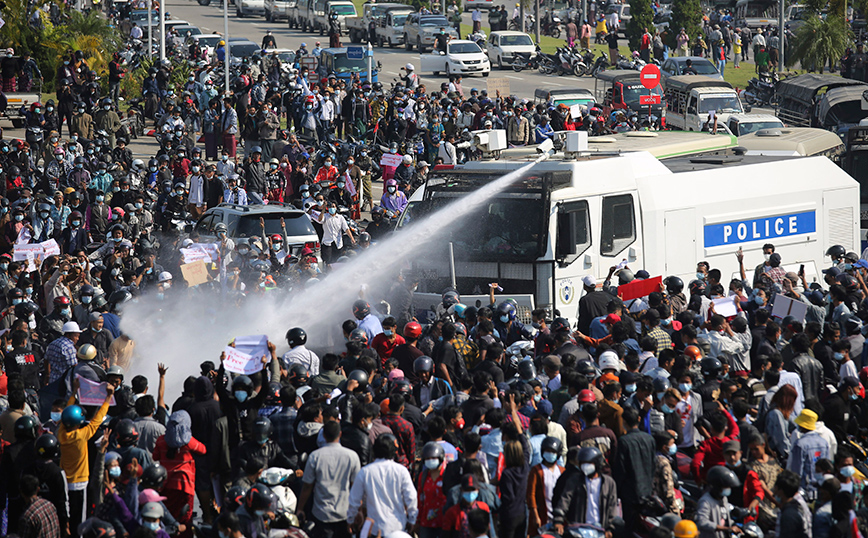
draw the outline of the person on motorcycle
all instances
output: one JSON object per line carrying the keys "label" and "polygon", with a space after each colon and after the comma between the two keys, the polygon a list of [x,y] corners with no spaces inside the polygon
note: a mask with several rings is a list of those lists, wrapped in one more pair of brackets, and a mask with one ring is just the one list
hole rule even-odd
{"label": "person on motorcycle", "polygon": [[328,201],[334,203],[340,208],[346,208],[351,209],[353,206],[353,200],[346,188],[346,176],[339,176],[336,180],[335,188],[329,191],[327,197]]}
{"label": "person on motorcycle", "polygon": [[396,169],[394,175],[394,179],[398,182],[398,186],[401,191],[406,191],[406,188],[412,183],[415,172],[413,164],[413,157],[408,154],[403,156],[401,164]]}
{"label": "person on motorcycle", "polygon": [[338,169],[332,165],[332,157],[326,157],[321,168],[318,170],[314,180],[315,183],[327,182],[328,183],[333,183],[339,174]]}
{"label": "person on motorcycle", "polygon": [[[415,68],[412,63],[408,63],[400,69],[407,72],[401,76],[401,80],[404,82],[408,89],[415,91],[419,84],[419,77],[415,72]],[[441,35],[445,35],[445,30],[441,28]],[[442,50],[445,50],[445,42]]]}
{"label": "person on motorcycle", "polygon": [[716,537],[727,536],[740,533],[741,529],[734,525],[728,507],[727,498],[731,495],[734,488],[740,488],[741,484],[734,472],[725,466],[721,465],[716,465],[709,470],[706,479],[710,489],[699,499],[695,521],[702,537]]}
{"label": "person on motorcycle", "polygon": [[101,105],[101,109],[95,114],[94,121],[97,129],[105,131],[107,134],[111,148],[116,147],[116,132],[121,128],[121,124],[119,116],[112,108],[113,101],[107,97],[102,100]]}
{"label": "person on motorcycle", "polygon": [[71,134],[75,134],[83,141],[90,141],[93,137],[93,117],[86,112],[86,105],[82,102],[78,102],[75,110],[69,123]]}
{"label": "person on motorcycle", "polygon": [[380,200],[381,207],[388,211],[392,212],[396,215],[400,215],[407,205],[408,201],[406,196],[403,192],[399,191],[397,183],[394,179],[386,180],[386,188]]}

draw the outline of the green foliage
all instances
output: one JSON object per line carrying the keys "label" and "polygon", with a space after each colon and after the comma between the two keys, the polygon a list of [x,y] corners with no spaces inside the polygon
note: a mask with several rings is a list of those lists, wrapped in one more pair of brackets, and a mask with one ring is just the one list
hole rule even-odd
{"label": "green foliage", "polygon": [[[148,75],[148,70],[153,66],[157,65],[159,60],[156,56],[154,60],[144,59],[138,68],[126,76],[121,83],[121,96],[126,98],[141,97],[144,80]],[[190,62],[176,62],[172,64],[172,70],[170,74],[169,87],[175,90],[176,94],[180,93],[180,89],[184,86],[190,73],[194,71],[193,66]]]}
{"label": "green foliage", "polygon": [[671,23],[670,21],[667,45],[671,48],[676,47],[676,39],[681,28],[685,28],[686,32],[692,43],[696,36],[701,34],[702,10],[700,4],[700,0],[675,0],[672,4]]}
{"label": "green foliage", "polygon": [[650,31],[654,30],[653,20],[653,13],[650,0],[632,0],[630,3],[630,11],[631,19],[627,27],[627,34],[631,50],[638,50],[640,46],[641,38],[646,28]]}
{"label": "green foliage", "polygon": [[788,66],[792,66],[795,62],[799,61],[803,67],[815,66],[822,71],[824,65],[828,64],[829,60],[837,61],[843,54],[845,49],[851,41],[851,37],[843,18],[830,16],[824,19],[812,14],[797,32],[792,53],[785,59]]}

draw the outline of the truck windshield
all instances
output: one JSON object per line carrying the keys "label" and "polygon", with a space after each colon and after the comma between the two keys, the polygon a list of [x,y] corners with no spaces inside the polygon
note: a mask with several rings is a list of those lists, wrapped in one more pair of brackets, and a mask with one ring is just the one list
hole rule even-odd
{"label": "truck windshield", "polygon": [[332,5],[329,9],[333,11],[339,15],[344,15],[355,16],[356,14],[355,7],[352,5]]}
{"label": "truck windshield", "polygon": [[739,122],[737,125],[737,131],[736,135],[739,136],[765,129],[783,128],[784,126],[782,122],[778,121],[759,121],[757,122]]}
{"label": "truck windshield", "polygon": [[440,27],[449,28],[451,25],[445,17],[425,17],[420,20],[420,26],[425,27]]}
{"label": "truck windshield", "polygon": [[395,26],[403,26],[409,14],[403,14],[401,15],[393,15],[392,18],[392,25]]}
{"label": "truck windshield", "polygon": [[229,229],[229,233],[235,237],[261,237],[262,231],[259,221],[260,216],[265,220],[265,233],[269,235],[282,233],[280,220],[282,216],[286,225],[287,236],[291,242],[293,237],[306,236],[316,236],[316,232],[307,216],[299,212],[276,212],[262,215],[249,215],[243,216],[238,220],[235,231]]}
{"label": "truck windshield", "polygon": [[334,68],[335,72],[340,73],[359,72],[367,70],[367,63],[365,59],[350,59],[345,55],[334,55]]}
{"label": "truck windshield", "polygon": [[[626,85],[625,83],[624,87],[623,98],[625,103],[629,105],[635,104],[638,105],[640,100],[640,96],[657,95],[661,94],[659,86],[653,90],[649,90],[640,84]],[[647,106],[646,104],[641,106]]]}
{"label": "truck windshield", "polygon": [[739,113],[743,112],[740,102],[736,95],[719,94],[721,95],[710,95],[702,96],[700,100],[700,113],[706,113],[713,110],[719,113]]}

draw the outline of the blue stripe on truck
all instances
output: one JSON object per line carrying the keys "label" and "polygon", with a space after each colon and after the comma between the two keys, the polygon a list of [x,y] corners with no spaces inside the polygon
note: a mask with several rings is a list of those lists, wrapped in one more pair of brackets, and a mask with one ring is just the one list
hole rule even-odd
{"label": "blue stripe on truck", "polygon": [[798,213],[704,225],[704,244],[705,248],[751,242],[811,233],[816,232],[816,218],[815,211],[808,211]]}

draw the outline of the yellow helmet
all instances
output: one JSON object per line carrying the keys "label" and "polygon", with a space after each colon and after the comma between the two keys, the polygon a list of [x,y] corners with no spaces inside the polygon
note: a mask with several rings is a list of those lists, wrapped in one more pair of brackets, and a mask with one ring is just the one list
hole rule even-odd
{"label": "yellow helmet", "polygon": [[97,354],[97,351],[94,345],[88,344],[84,344],[80,346],[77,352],[77,359],[85,361],[91,361],[95,359]]}
{"label": "yellow helmet", "polygon": [[676,524],[674,530],[674,536],[677,538],[696,538],[698,535],[698,528],[694,521],[686,519],[683,519]]}
{"label": "yellow helmet", "polygon": [[225,45],[225,41],[224,40],[220,40],[218,43],[218,46],[222,46]]}

